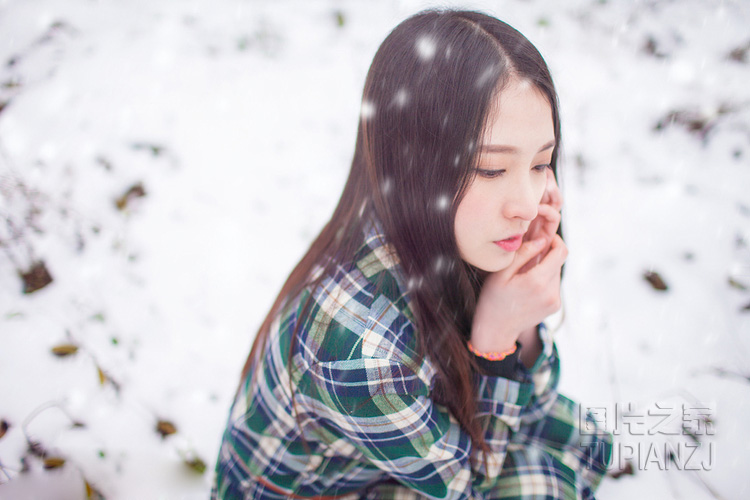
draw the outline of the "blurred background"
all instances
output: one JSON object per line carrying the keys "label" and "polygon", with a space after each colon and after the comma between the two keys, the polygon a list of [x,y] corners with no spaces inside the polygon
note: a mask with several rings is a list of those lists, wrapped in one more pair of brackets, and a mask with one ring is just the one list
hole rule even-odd
{"label": "blurred background", "polygon": [[617,436],[615,477],[604,480],[598,498],[745,499],[750,493],[750,431],[746,425],[750,399],[750,13],[748,1],[497,0],[435,3],[416,1],[191,0],[187,1],[0,0],[0,498],[198,499],[207,497],[220,438],[239,374],[259,324],[288,273],[331,214],[349,171],[365,75],[379,42],[404,18],[429,6],[479,9],[509,22],[536,44],[550,65],[560,95],[563,129],[562,187],[565,237],[570,251],[564,279],[564,313],[551,319],[562,360],[561,390],[592,411]]}

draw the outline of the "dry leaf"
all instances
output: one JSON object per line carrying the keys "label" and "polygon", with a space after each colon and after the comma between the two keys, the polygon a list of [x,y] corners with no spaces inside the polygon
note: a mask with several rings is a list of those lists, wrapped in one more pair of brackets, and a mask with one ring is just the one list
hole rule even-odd
{"label": "dry leaf", "polygon": [[90,321],[97,321],[103,323],[105,322],[105,316],[103,312],[99,312],[89,317]]}
{"label": "dry leaf", "polygon": [[346,20],[345,16],[343,12],[339,10],[339,11],[334,12],[334,16],[335,18],[336,24],[339,28],[343,28],[345,24]]}
{"label": "dry leaf", "polygon": [[204,461],[198,457],[188,459],[187,457],[183,462],[191,469],[200,474],[204,473],[207,467]]}
{"label": "dry leaf", "polygon": [[43,464],[44,469],[54,469],[62,467],[65,463],[65,459],[58,457],[49,457],[44,459]]}
{"label": "dry leaf", "polygon": [[207,467],[205,462],[199,457],[196,454],[193,450],[185,451],[178,450],[178,452],[182,458],[184,464],[192,470],[197,473],[202,474],[206,471]]}
{"label": "dry leaf", "polygon": [[700,439],[696,433],[692,430],[687,427],[683,424],[682,428],[683,434],[689,436],[692,441],[696,444],[700,444]]}
{"label": "dry leaf", "polygon": [[748,53],[750,50],[750,41],[743,46],[739,46],[733,49],[728,55],[729,59],[740,63],[744,63],[748,62]]}
{"label": "dry leaf", "polygon": [[668,54],[660,50],[659,51],[658,43],[653,36],[648,36],[646,40],[643,45],[642,50],[646,53],[657,58],[667,58]]}
{"label": "dry leaf", "polygon": [[155,157],[160,156],[166,148],[164,146],[156,144],[143,142],[132,143],[132,148],[135,150],[143,150],[148,151]]}
{"label": "dry leaf", "polygon": [[96,158],[96,162],[106,170],[109,171],[113,170],[112,169],[112,163],[106,158],[102,156],[100,156]]}
{"label": "dry leaf", "polygon": [[733,278],[734,277],[729,277],[728,280],[729,285],[736,289],[741,290],[743,291],[747,289],[747,286],[739,281]]}
{"label": "dry leaf", "polygon": [[[16,89],[21,87],[21,83],[19,79],[10,78],[0,84],[0,88],[7,89]],[[8,67],[13,67],[14,61],[18,61],[12,57],[8,61]]]}
{"label": "dry leaf", "polygon": [[88,481],[84,479],[86,494],[86,498],[89,500],[105,500],[104,495],[94,487]]}
{"label": "dry leaf", "polygon": [[31,440],[27,440],[28,453],[39,458],[43,458],[47,455],[47,451],[41,443],[42,442]]}
{"label": "dry leaf", "polygon": [[39,261],[34,263],[28,271],[20,273],[24,284],[23,293],[28,294],[32,293],[50,284],[53,280],[43,261]]}
{"label": "dry leaf", "polygon": [[635,474],[632,462],[627,461],[624,468],[614,471],[610,474],[612,478],[617,479],[625,475],[633,475]]}
{"label": "dry leaf", "polygon": [[3,420],[0,420],[0,438],[2,438],[10,427],[10,425],[5,419],[1,419]]}
{"label": "dry leaf", "polygon": [[143,184],[139,182],[130,187],[125,193],[116,200],[115,204],[119,210],[125,210],[130,202],[134,199],[146,196],[146,192]]}
{"label": "dry leaf", "polygon": [[100,385],[104,386],[106,384],[110,384],[118,394],[120,391],[121,385],[107,373],[98,365],[96,365],[98,377],[99,379]]}
{"label": "dry leaf", "polygon": [[156,431],[164,438],[169,435],[174,434],[177,432],[176,426],[172,422],[165,420],[159,420],[156,427]]}
{"label": "dry leaf", "polygon": [[59,357],[63,357],[75,354],[78,350],[78,346],[71,344],[61,344],[52,348],[51,351],[54,355]]}
{"label": "dry leaf", "polygon": [[668,288],[664,281],[658,273],[651,271],[646,271],[643,275],[644,279],[645,279],[651,284],[654,289],[661,291],[666,291]]}
{"label": "dry leaf", "polygon": [[671,111],[655,124],[654,130],[659,131],[671,126],[678,125],[683,127],[689,132],[694,134],[704,141],[722,117],[734,111],[732,106],[726,104],[722,104],[712,111],[702,110],[684,109]]}

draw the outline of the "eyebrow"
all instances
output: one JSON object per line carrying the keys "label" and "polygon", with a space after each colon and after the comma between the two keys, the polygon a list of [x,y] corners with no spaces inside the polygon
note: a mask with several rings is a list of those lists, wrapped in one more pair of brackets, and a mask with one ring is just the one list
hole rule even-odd
{"label": "eyebrow", "polygon": [[[488,153],[497,153],[518,154],[519,150],[515,146],[503,145],[497,145],[491,144],[489,145],[483,145],[479,147],[480,151]],[[556,141],[553,139],[542,146],[537,153],[540,153],[554,147],[556,145]]]}

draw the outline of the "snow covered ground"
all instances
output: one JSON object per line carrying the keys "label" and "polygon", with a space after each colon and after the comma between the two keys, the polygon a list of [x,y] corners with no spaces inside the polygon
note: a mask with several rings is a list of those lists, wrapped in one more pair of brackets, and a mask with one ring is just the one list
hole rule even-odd
{"label": "snow covered ground", "polygon": [[[288,272],[332,211],[348,171],[365,74],[375,50],[389,30],[408,15],[436,3],[410,1],[194,0],[186,1],[0,0],[0,421],[0,494],[0,498],[35,498],[182,499],[205,498],[231,397],[256,329]],[[565,315],[556,337],[564,364],[561,391],[580,401],[619,434],[618,457],[634,461],[635,474],[604,481],[599,498],[745,499],[750,493],[750,432],[745,414],[750,408],[750,310],[750,220],[750,1],[500,0],[438,4],[478,8],[510,22],[538,45],[551,67],[562,99],[564,227],[570,252],[564,279]],[[18,273],[42,260],[55,281],[28,295]],[[27,436],[50,456],[67,460],[62,467],[44,469],[42,460],[27,452]],[[643,276],[648,270],[658,273],[669,288],[658,292]],[[662,465],[668,451],[677,454],[668,471]]]}

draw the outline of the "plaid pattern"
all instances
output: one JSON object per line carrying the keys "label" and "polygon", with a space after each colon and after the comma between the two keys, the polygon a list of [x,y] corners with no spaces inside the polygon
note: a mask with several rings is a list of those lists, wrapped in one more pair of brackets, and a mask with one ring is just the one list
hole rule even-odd
{"label": "plaid pattern", "polygon": [[[538,329],[545,348],[534,366],[528,370],[518,362],[514,379],[475,373],[479,414],[491,452],[485,459],[446,408],[430,399],[435,370],[428,358],[419,361],[413,319],[397,259],[384,243],[376,223],[366,227],[364,243],[350,264],[342,265],[315,290],[307,290],[283,307],[271,328],[269,340],[253,382],[252,373],[243,382],[233,404],[219,454],[212,499],[355,498],[452,498],[555,499],[592,498],[611,454],[611,438],[603,432],[581,433],[580,424],[592,429],[593,420],[579,417],[576,405],[556,392],[559,368],[556,349],[544,324]],[[298,341],[288,370],[290,337],[298,325]],[[301,315],[302,304],[312,293],[312,307]]]}

